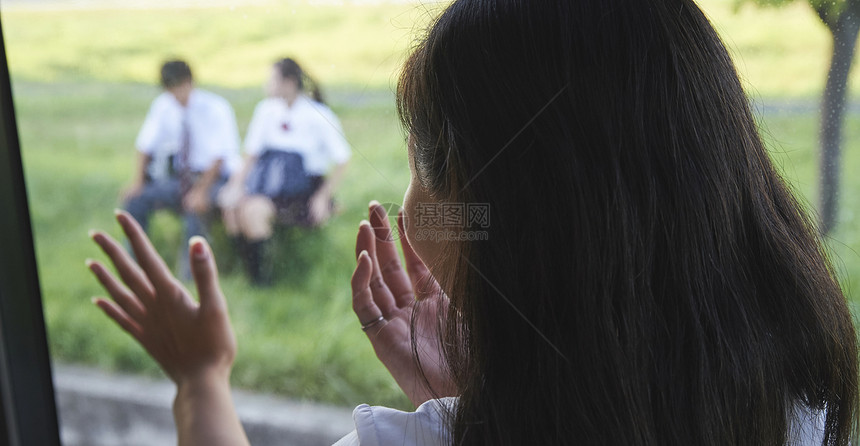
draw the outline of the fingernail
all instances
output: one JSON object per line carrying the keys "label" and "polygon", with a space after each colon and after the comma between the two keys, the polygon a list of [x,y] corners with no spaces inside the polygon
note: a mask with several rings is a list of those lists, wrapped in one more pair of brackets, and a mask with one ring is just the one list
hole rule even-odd
{"label": "fingernail", "polygon": [[124,212],[121,209],[117,208],[115,208],[114,211],[113,210],[115,216],[119,216]]}
{"label": "fingernail", "polygon": [[96,234],[96,230],[92,229],[91,228],[88,232],[88,234],[89,238],[93,239],[94,238]]}
{"label": "fingernail", "polygon": [[86,268],[91,268],[94,263],[94,260],[88,258],[88,259],[85,260],[85,265],[88,267]]}
{"label": "fingernail", "polygon": [[368,257],[369,259],[369,255],[367,251],[367,250],[362,250],[359,255],[359,259],[363,257]]}
{"label": "fingernail", "polygon": [[189,240],[192,255],[195,260],[206,260],[208,257],[208,253],[205,246],[206,243],[204,238],[200,236],[192,236]]}
{"label": "fingernail", "polygon": [[380,203],[376,200],[371,200],[369,203],[368,208],[371,209],[375,206],[380,205]]}
{"label": "fingernail", "polygon": [[93,304],[97,304],[98,300],[98,298],[94,297],[91,298],[91,303]]}
{"label": "fingernail", "polygon": [[370,226],[370,222],[368,220],[364,219],[363,218],[360,222],[359,226],[365,225]]}
{"label": "fingernail", "polygon": [[377,202],[373,202],[376,204],[376,207],[371,208],[373,212],[377,214],[380,218],[384,219],[388,214],[388,213],[387,209]]}

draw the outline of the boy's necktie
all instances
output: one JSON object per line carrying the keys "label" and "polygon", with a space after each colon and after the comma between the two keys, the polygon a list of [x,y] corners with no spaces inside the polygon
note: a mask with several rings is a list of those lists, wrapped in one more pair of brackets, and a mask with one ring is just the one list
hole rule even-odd
{"label": "boy's necktie", "polygon": [[189,162],[191,139],[187,113],[182,118],[182,128],[180,148],[178,155],[178,172],[180,183],[180,193],[183,196],[191,189],[191,171]]}

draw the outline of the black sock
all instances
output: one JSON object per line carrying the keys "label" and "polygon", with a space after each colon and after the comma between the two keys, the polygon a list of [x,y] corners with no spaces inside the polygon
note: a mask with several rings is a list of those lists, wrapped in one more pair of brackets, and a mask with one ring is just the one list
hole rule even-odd
{"label": "black sock", "polygon": [[244,237],[240,235],[234,236],[229,236],[230,243],[233,249],[236,256],[244,261],[247,255],[247,243]]}
{"label": "black sock", "polygon": [[245,259],[248,270],[249,278],[254,285],[261,286],[268,286],[272,284],[271,271],[271,266],[267,254],[267,248],[270,240],[261,240],[257,241],[250,241],[246,242],[246,252]]}

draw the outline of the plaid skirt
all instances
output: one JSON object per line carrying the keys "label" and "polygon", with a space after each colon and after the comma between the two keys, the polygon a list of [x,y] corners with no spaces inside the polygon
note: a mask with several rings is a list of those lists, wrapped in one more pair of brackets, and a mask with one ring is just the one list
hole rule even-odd
{"label": "plaid skirt", "polygon": [[277,210],[277,219],[281,224],[310,226],[308,211],[310,198],[323,183],[323,177],[318,175],[310,175],[305,171],[302,156],[296,153],[279,150],[267,149],[260,156],[249,174],[246,185],[249,195],[264,195],[271,199]]}

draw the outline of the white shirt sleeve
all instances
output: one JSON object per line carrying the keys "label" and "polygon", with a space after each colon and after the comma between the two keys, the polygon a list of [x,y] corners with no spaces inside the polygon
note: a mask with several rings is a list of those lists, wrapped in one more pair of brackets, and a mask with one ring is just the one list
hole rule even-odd
{"label": "white shirt sleeve", "polygon": [[[449,397],[426,401],[413,412],[405,412],[385,407],[362,404],[354,409],[353,414],[356,430],[351,432],[337,442],[333,446],[440,446],[450,444],[450,429],[447,421],[456,409],[457,398]],[[810,446],[822,444],[824,430],[825,412],[813,410],[797,402],[788,415],[789,426],[787,446]]]}
{"label": "white shirt sleeve", "polygon": [[356,430],[339,440],[334,446],[388,446],[392,445],[403,446],[442,446],[450,444],[450,435],[447,421],[455,407],[457,399],[449,397],[429,400],[417,408],[415,412],[406,412],[385,407],[362,404],[354,409],[353,414]]}
{"label": "white shirt sleeve", "polygon": [[351,149],[343,134],[341,123],[335,114],[327,107],[319,107],[322,117],[319,130],[322,135],[322,141],[324,149],[329,161],[335,164],[342,164],[348,161],[351,156]]}
{"label": "white shirt sleeve", "polygon": [[145,154],[152,155],[161,138],[163,137],[162,119],[164,115],[164,110],[162,96],[158,96],[151,104],[143,124],[134,143],[138,151]]}
{"label": "white shirt sleeve", "polygon": [[259,156],[263,149],[266,127],[269,116],[267,101],[263,100],[257,104],[248,127],[244,142],[244,149],[246,154],[253,156]]}
{"label": "white shirt sleeve", "polygon": [[813,446],[822,444],[824,437],[826,412],[824,410],[818,411],[810,408],[799,402],[795,402],[790,413],[788,430],[787,435],[787,446]]}
{"label": "white shirt sleeve", "polygon": [[335,443],[333,446],[360,446],[359,438],[356,430],[354,430],[348,434]]}

